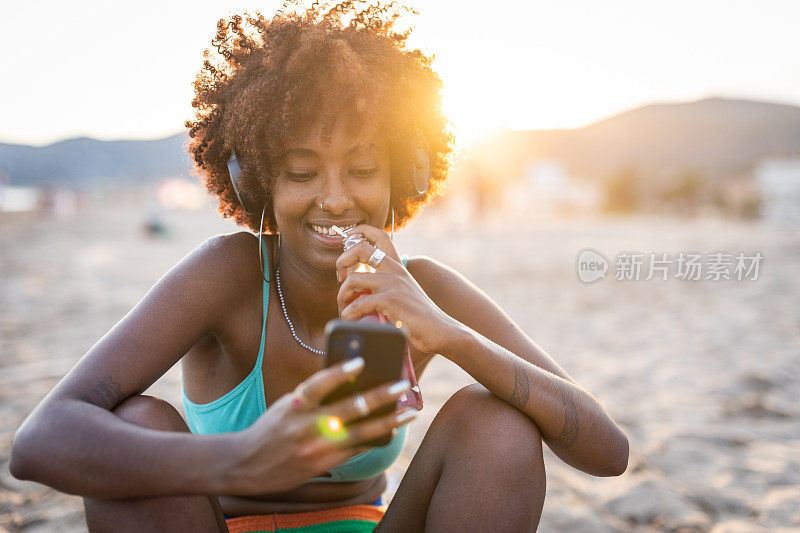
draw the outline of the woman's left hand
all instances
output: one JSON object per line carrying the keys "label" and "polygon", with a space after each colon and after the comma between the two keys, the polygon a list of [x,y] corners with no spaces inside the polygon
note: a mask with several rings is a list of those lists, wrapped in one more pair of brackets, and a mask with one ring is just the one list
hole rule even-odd
{"label": "woman's left hand", "polygon": [[[375,227],[363,224],[347,231],[351,234],[360,233],[367,239],[342,253],[336,263],[338,277],[342,282],[337,298],[340,315],[343,319],[356,320],[372,312],[378,312],[394,323],[400,321],[406,327],[409,343],[424,353],[439,353],[443,342],[457,325],[457,321],[445,313],[433,302],[403,265],[387,233]],[[373,273],[349,272],[357,263],[366,263],[377,247],[386,254]],[[358,292],[371,291],[347,305]]]}

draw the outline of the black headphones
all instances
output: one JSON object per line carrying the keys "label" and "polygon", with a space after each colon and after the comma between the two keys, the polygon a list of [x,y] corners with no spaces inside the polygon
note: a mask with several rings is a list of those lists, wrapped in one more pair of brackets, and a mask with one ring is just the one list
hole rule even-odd
{"label": "black headphones", "polygon": [[[421,197],[428,189],[430,178],[430,153],[427,147],[416,148],[414,163],[408,173],[410,179],[403,180],[403,194],[408,197]],[[263,213],[264,204],[258,202],[250,195],[241,189],[240,185],[241,173],[241,167],[234,151],[232,151],[227,166],[230,181],[236,195],[248,215],[255,215]]]}

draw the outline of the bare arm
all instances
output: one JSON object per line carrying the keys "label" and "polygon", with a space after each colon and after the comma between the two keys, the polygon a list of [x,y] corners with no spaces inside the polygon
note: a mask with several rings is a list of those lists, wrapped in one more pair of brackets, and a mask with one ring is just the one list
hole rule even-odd
{"label": "bare arm", "polygon": [[456,271],[429,258],[419,258],[414,261],[415,276],[428,294],[444,312],[454,319],[437,352],[456,363],[493,393],[528,415],[536,423],[549,447],[566,463],[590,474],[604,476],[622,474],[627,466],[629,448],[627,438],[591,394],[574,381],[547,353],[534,343],[490,297]]}
{"label": "bare arm", "polygon": [[559,376],[520,357],[468,327],[454,332],[442,354],[455,362],[493,393],[528,415],[538,426],[545,441],[557,456],[572,466],[588,473],[599,476],[620,475],[626,470],[628,457],[628,443],[626,437],[591,394],[570,379]]}
{"label": "bare arm", "polygon": [[65,493],[101,498],[125,498],[145,496],[208,494],[218,494],[222,484],[217,469],[212,467],[230,448],[228,434],[199,436],[188,433],[150,430],[124,421],[105,409],[80,400],[58,399],[51,404],[45,401],[35,410],[15,436],[12,449],[10,471],[15,477],[45,484]]}
{"label": "bare arm", "polygon": [[212,494],[220,492],[225,465],[218,464],[228,455],[230,435],[196,435],[147,429],[125,422],[110,411],[122,401],[145,390],[179,360],[200,339],[219,327],[220,313],[235,297],[235,273],[244,269],[238,251],[246,235],[212,237],[187,256],[152,287],[145,297],[96,344],[56,386],[27,418],[14,436],[9,468],[15,477],[40,482],[67,493],[106,498],[166,495]]}

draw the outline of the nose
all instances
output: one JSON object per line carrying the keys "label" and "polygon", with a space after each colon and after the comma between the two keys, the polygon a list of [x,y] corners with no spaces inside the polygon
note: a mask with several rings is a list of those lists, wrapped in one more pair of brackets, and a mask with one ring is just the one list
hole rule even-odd
{"label": "nose", "polygon": [[343,174],[339,169],[328,171],[323,182],[322,192],[318,204],[324,210],[336,215],[340,215],[344,213],[353,206],[353,201]]}

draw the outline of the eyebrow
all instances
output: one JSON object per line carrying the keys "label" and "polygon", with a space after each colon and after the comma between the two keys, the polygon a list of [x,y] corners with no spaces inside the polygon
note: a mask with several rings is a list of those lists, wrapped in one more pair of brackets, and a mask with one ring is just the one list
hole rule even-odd
{"label": "eyebrow", "polygon": [[[312,150],[305,148],[287,149],[286,156],[293,155],[308,157],[319,157],[319,154]],[[366,152],[377,148],[374,143],[370,143],[366,146],[360,144],[353,147],[347,151],[346,156],[350,156],[356,153]]]}

